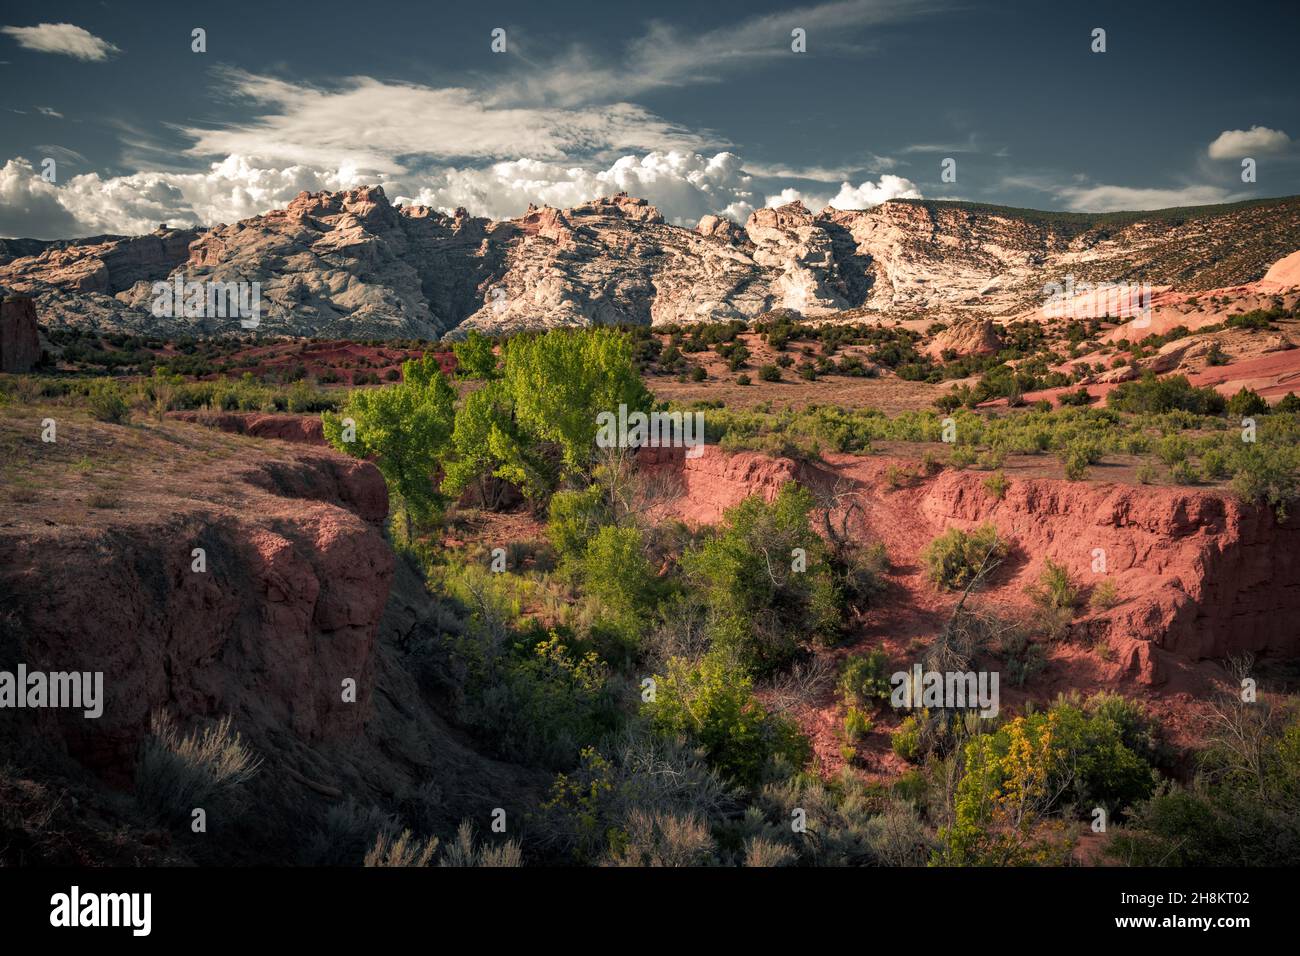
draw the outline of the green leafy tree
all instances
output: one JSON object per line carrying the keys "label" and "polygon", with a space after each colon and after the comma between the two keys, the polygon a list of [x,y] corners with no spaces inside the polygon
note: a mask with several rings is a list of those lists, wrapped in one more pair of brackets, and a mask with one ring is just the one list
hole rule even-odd
{"label": "green leafy tree", "polygon": [[468,378],[487,379],[494,377],[497,366],[497,358],[494,353],[492,340],[475,330],[470,330],[465,339],[452,343],[452,350],[456,357],[458,373]]}
{"label": "green leafy tree", "polygon": [[553,478],[547,464],[522,432],[513,412],[514,404],[502,382],[492,382],[466,396],[456,416],[441,490],[448,495],[457,496],[472,485],[478,484],[482,499],[489,507],[495,504],[495,496],[491,491],[491,478],[509,481],[531,499],[543,497]]}
{"label": "green leafy tree", "polygon": [[352,391],[340,412],[322,414],[324,436],[334,447],[356,457],[373,459],[402,505],[408,538],[413,531],[413,523],[429,520],[439,503],[433,480],[453,432],[455,391],[442,373],[436,359],[427,353],[422,359],[408,361],[403,365],[404,382],[392,386]]}
{"label": "green leafy tree", "polygon": [[519,427],[531,440],[555,446],[564,473],[585,473],[592,461],[598,427],[597,416],[602,412],[618,413],[619,405],[626,405],[628,412],[649,410],[653,402],[636,369],[631,336],[608,329],[554,330],[539,336],[521,336],[511,339],[505,346],[503,378]]}

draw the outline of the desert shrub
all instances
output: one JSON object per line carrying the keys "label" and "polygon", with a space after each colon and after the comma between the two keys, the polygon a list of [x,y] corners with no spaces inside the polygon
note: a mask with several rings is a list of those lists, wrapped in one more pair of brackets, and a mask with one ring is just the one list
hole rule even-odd
{"label": "desert shrub", "polygon": [[1300,412],[1300,397],[1293,392],[1288,392],[1278,403],[1274,409],[1275,412],[1291,414]]}
{"label": "desert shrub", "polygon": [[559,768],[573,766],[583,745],[617,729],[622,720],[609,667],[594,651],[574,647],[556,631],[513,636],[501,622],[502,610],[485,610],[483,618],[474,617],[468,634],[452,640],[452,672],[447,679],[457,698],[457,717],[494,752],[503,757]]}
{"label": "desert shrub", "polygon": [[851,705],[846,709],[843,727],[845,740],[850,744],[855,744],[870,733],[873,727],[873,720],[866,712],[855,706]]}
{"label": "desert shrub", "polygon": [[1181,461],[1170,467],[1170,478],[1177,485],[1190,485],[1198,483],[1201,475],[1195,465],[1189,461]]}
{"label": "desert shrub", "polygon": [[1047,558],[1037,583],[1026,589],[1035,607],[1034,620],[1036,627],[1050,639],[1057,639],[1065,634],[1074,615],[1074,610],[1079,602],[1079,591],[1072,579],[1067,568]]}
{"label": "desert shrub", "polygon": [[92,382],[87,393],[87,401],[91,415],[98,421],[119,424],[126,422],[130,415],[130,405],[120,385],[112,380],[105,379]]}
{"label": "desert shrub", "polygon": [[472,823],[466,819],[459,826],[455,839],[447,844],[439,860],[438,867],[460,867],[501,868],[522,866],[522,851],[518,840],[508,840],[496,845],[487,842],[477,843]]}
{"label": "desert shrub", "polygon": [[[840,599],[824,541],[810,528],[809,515],[815,503],[810,491],[788,482],[770,504],[755,494],[727,511],[717,532],[681,558],[688,583],[698,589],[709,611],[709,633],[714,646],[734,655],[742,666],[766,674],[790,661],[803,638],[831,639],[840,627]],[[806,570],[795,570],[791,556],[795,548],[804,549]]]}
{"label": "desert shrub", "polygon": [[382,840],[389,841],[397,834],[398,822],[390,815],[371,805],[360,803],[350,796],[346,801],[331,804],[317,820],[300,853],[300,864],[310,866],[353,866]]}
{"label": "desert shrub", "polygon": [[612,519],[599,486],[593,485],[581,490],[556,492],[550,499],[547,532],[548,539],[562,558],[574,560],[585,555],[588,543],[603,525],[608,524]]}
{"label": "desert shrub", "polygon": [[261,763],[232,729],[231,719],[227,716],[202,730],[183,735],[168,712],[159,710],[151,716],[151,732],[143,743],[136,771],[136,798],[144,808],[164,819],[175,821],[189,818],[193,809],[202,807],[210,812],[218,805],[237,806],[241,789],[256,773]]}
{"label": "desert shrub", "polygon": [[1047,657],[1045,648],[1041,643],[1034,641],[1026,630],[1017,627],[1006,630],[1000,637],[999,651],[1004,660],[1004,669],[1008,679],[1016,686],[1023,686],[1031,680],[1047,666]]}
{"label": "desert shrub", "polygon": [[871,818],[867,824],[867,838],[868,846],[878,865],[895,867],[908,866],[924,866],[932,850],[932,838],[913,805],[895,799],[881,813]]}
{"label": "desert shrub", "polygon": [[1107,578],[1093,588],[1089,598],[1089,603],[1092,608],[1098,610],[1105,610],[1115,606],[1119,601],[1118,589],[1113,580]]}
{"label": "desert shrub", "polygon": [[707,377],[707,372],[702,366],[694,365],[689,375],[692,382],[703,382]]}
{"label": "desert shrub", "polygon": [[1028,717],[1029,721],[1051,729],[1054,742],[1064,751],[1066,758],[1062,771],[1062,783],[1069,783],[1059,799],[1061,804],[1073,803],[1079,816],[1088,816],[1094,806],[1105,806],[1113,818],[1134,802],[1147,798],[1154,790],[1158,778],[1152,766],[1160,758],[1157,729],[1140,704],[1118,694],[1098,693],[1084,700],[1077,695],[1059,698],[1049,710]]}
{"label": "desert shrub", "polygon": [[536,820],[535,832],[542,851],[560,860],[579,863],[593,863],[617,857],[628,844],[628,833],[634,828],[629,819],[637,812],[718,823],[724,814],[738,805],[733,789],[706,762],[705,753],[695,744],[683,738],[659,736],[640,724],[620,736],[603,744],[601,749],[585,748],[580,765],[571,772],[558,774]]}
{"label": "desert shrub", "polygon": [[428,865],[438,845],[437,837],[425,841],[414,837],[408,828],[396,836],[381,831],[377,836],[374,845],[366,853],[363,863],[364,867],[424,867]]}
{"label": "desert shrub", "polygon": [[1274,507],[1280,518],[1285,518],[1288,504],[1297,496],[1296,481],[1297,457],[1295,448],[1257,442],[1244,444],[1234,455],[1232,461],[1233,473],[1232,488],[1242,498],[1248,501],[1263,501]]}
{"label": "desert shrub", "polygon": [[1235,417],[1253,416],[1270,413],[1270,405],[1257,393],[1244,386],[1239,391],[1228,399],[1227,406],[1227,413]]}
{"label": "desert shrub", "polygon": [[749,374],[742,373],[736,377],[736,384],[742,386],[747,386],[751,384],[751,380]]}
{"label": "desert shrub", "polygon": [[978,460],[978,450],[972,445],[958,445],[953,450],[949,458],[949,464],[956,469],[963,470],[973,465]]}
{"label": "desert shrub", "polygon": [[1147,485],[1155,482],[1156,478],[1156,472],[1154,466],[1149,462],[1143,462],[1139,466],[1136,472],[1136,480],[1141,484]]}
{"label": "desert shrub", "polygon": [[1202,415],[1221,414],[1226,406],[1226,401],[1212,388],[1194,388],[1184,375],[1175,375],[1161,378],[1147,371],[1140,379],[1121,383],[1110,394],[1107,407],[1122,412],[1159,414],[1179,409]]}
{"label": "desert shrub", "polygon": [[1277,312],[1260,309],[1254,309],[1238,314],[1229,316],[1224,322],[1225,327],[1232,328],[1239,328],[1251,330],[1264,330],[1270,328],[1272,319],[1281,317]]}
{"label": "desert shrub", "polygon": [[1201,468],[1206,477],[1213,479],[1222,478],[1230,474],[1230,466],[1228,456],[1221,448],[1208,448],[1201,456],[1200,460]]}
{"label": "desert shrub", "polygon": [[1167,466],[1172,467],[1176,464],[1185,461],[1191,450],[1191,443],[1184,437],[1176,434],[1163,437],[1157,442],[1155,450],[1158,458]]}
{"label": "desert shrub", "polygon": [[1051,824],[1047,817],[1051,801],[1051,782],[1064,760],[1051,733],[1019,716],[993,734],[978,734],[964,744],[962,755],[962,771],[954,801],[953,823],[939,830],[940,847],[935,851],[934,864],[963,866],[1062,864],[1068,855],[1068,845],[1063,838],[1063,826]]}
{"label": "desert shrub", "polygon": [[947,735],[947,725],[942,716],[924,709],[917,713],[909,714],[891,735],[891,746],[894,753],[905,760],[914,763],[922,762],[930,754],[941,750],[943,746],[942,738]]}
{"label": "desert shrub", "polygon": [[702,747],[709,761],[723,776],[743,785],[756,785],[769,761],[778,757],[799,768],[810,758],[810,745],[788,718],[769,712],[753,693],[751,679],[714,654],[693,665],[681,659],[670,660],[667,675],[655,678],[655,698],[642,706],[653,730],[667,736],[682,736]]}
{"label": "desert shrub", "polygon": [[1006,491],[1009,486],[1009,482],[1001,471],[998,471],[988,477],[984,482],[984,488],[995,498],[1001,500],[1005,495]]}
{"label": "desert shrub", "polygon": [[1063,392],[1057,396],[1057,401],[1060,406],[1085,406],[1091,403],[1093,399],[1086,387],[1082,387],[1072,392]]}
{"label": "desert shrub", "polygon": [[1154,729],[1140,707],[1116,695],[1099,694],[1083,702],[1077,697],[1059,698],[1050,709],[1015,718],[992,734],[976,735],[964,745],[962,776],[957,789],[954,823],[940,831],[942,846],[934,861],[954,865],[1063,863],[1069,848],[1062,824],[1052,822],[1049,814],[1070,808],[1078,818],[1090,815],[1094,807],[1102,806],[1116,819],[1126,807],[1152,794],[1157,777],[1152,762],[1156,755]]}
{"label": "desert shrub", "polygon": [[1202,755],[1202,770],[1186,788],[1167,784],[1130,812],[1128,823],[1115,833],[1105,852],[1114,860],[1129,865],[1164,866],[1285,866],[1300,853],[1300,725],[1293,712],[1275,711],[1266,704],[1232,702],[1218,709],[1220,720],[1211,727],[1208,744]]}
{"label": "desert shrub", "polygon": [[587,593],[599,600],[622,645],[630,651],[634,647],[654,605],[658,590],[656,576],[645,554],[641,532],[635,527],[620,528],[610,525],[600,529],[588,542],[581,564],[581,577]]}
{"label": "desert shrub", "polygon": [[984,524],[970,533],[952,527],[928,545],[923,555],[930,580],[938,586],[954,590],[962,589],[982,570],[987,574],[1007,556],[1008,547],[991,524]]}
{"label": "desert shrub", "polygon": [[851,657],[845,663],[839,679],[838,688],[845,702],[856,707],[876,706],[889,699],[891,691],[889,662],[883,649],[875,648],[867,654]]}
{"label": "desert shrub", "polygon": [[[850,773],[843,773],[827,781],[810,774],[793,775],[768,783],[755,797],[737,828],[746,846],[758,841],[783,846],[794,853],[792,863],[807,866],[861,866],[879,862],[872,851],[873,823],[881,807],[882,795]],[[813,831],[812,821],[816,821],[816,838],[809,841],[808,834],[793,833],[790,823],[794,809],[802,810],[810,823],[809,834]]]}
{"label": "desert shrub", "polygon": [[758,375],[761,380],[767,382],[776,382],[781,380],[781,375],[780,370],[776,365],[770,364],[764,364],[759,368]]}
{"label": "desert shrub", "polygon": [[707,865],[714,861],[715,842],[706,823],[696,816],[679,816],[659,811],[648,811],[637,808],[628,813],[623,829],[606,862],[610,865],[628,867],[683,867]]}
{"label": "desert shrub", "polygon": [[798,855],[792,847],[765,837],[757,836],[748,838],[744,845],[744,867],[764,868],[788,866],[797,863]]}

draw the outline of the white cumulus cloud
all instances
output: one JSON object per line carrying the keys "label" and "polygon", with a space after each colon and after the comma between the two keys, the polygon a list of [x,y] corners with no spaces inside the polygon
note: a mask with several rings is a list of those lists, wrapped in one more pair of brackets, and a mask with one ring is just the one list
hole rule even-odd
{"label": "white cumulus cloud", "polygon": [[[448,213],[462,206],[475,215],[498,219],[518,217],[532,204],[566,208],[623,191],[657,206],[669,222],[692,228],[705,214],[723,215],[741,223],[764,202],[740,156],[725,150],[709,155],[688,151],[670,150],[623,156],[602,167],[524,158],[507,160],[480,167],[434,166],[422,171],[379,177],[349,162],[334,166],[280,165],[254,157],[232,155],[199,171],[148,171],[108,178],[94,172],[59,178],[57,185],[44,182],[31,162],[15,157],[0,168],[0,235],[57,238],[113,233],[138,234],[151,231],[159,224],[206,226],[232,222],[285,206],[299,191],[337,190],[378,182],[395,203],[429,206]],[[834,196],[814,198],[790,188],[766,200],[774,206],[800,197],[815,211],[829,204],[844,209],[866,208],[892,198],[921,196],[911,181],[886,174],[878,182],[844,183]]]}
{"label": "white cumulus cloud", "polygon": [[871,208],[891,199],[904,198],[923,198],[919,189],[911,180],[891,174],[884,174],[876,183],[868,180],[856,186],[848,182],[842,182],[838,193],[833,195],[813,194],[794,188],[787,187],[778,193],[766,196],[766,206],[776,206],[799,200],[810,210],[818,211],[828,206],[843,210],[857,210]]}
{"label": "white cumulus cloud", "polygon": [[1291,142],[1290,137],[1283,131],[1256,125],[1247,130],[1225,130],[1208,147],[1208,155],[1214,159],[1239,159],[1257,154],[1275,153],[1285,150]]}
{"label": "white cumulus cloud", "polygon": [[65,55],[87,61],[102,61],[121,51],[118,47],[71,23],[41,23],[35,26],[4,26],[0,31],[14,37],[24,49]]}
{"label": "white cumulus cloud", "polygon": [[321,171],[302,166],[269,168],[234,155],[200,172],[153,171],[103,179],[96,171],[58,180],[58,185],[45,182],[30,162],[22,158],[10,159],[0,170],[0,235],[40,238],[66,238],[103,234],[138,234],[151,231],[162,222],[177,226],[211,225],[246,218],[284,205],[300,191],[349,188],[368,181],[347,167]]}
{"label": "white cumulus cloud", "polygon": [[424,180],[417,190],[397,192],[397,201],[430,206],[446,211],[462,206],[474,214],[501,219],[519,215],[532,203],[563,208],[622,191],[646,200],[658,207],[668,221],[692,226],[705,214],[724,215],[743,222],[760,201],[738,155],[722,151],[710,157],[683,151],[651,152],[642,156],[622,156],[605,170],[525,159],[497,163],[483,169],[447,169],[427,177],[404,177],[397,187]]}

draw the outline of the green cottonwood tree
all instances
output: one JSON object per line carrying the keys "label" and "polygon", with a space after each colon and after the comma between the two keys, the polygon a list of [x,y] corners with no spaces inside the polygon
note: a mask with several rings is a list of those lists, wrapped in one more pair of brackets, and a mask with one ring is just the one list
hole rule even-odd
{"label": "green cottonwood tree", "polygon": [[597,415],[604,411],[616,413],[621,403],[630,411],[648,411],[653,402],[636,369],[631,338],[627,334],[608,329],[554,330],[536,337],[519,336],[509,341],[505,348],[503,380],[514,407],[515,418],[525,434],[536,440],[557,446],[565,473],[584,473],[591,463],[597,429]]}
{"label": "green cottonwood tree", "polygon": [[490,379],[496,374],[497,358],[493,351],[493,341],[476,330],[470,330],[464,340],[452,343],[452,350],[457,358],[457,372],[469,378]]}
{"label": "green cottonwood tree", "polygon": [[[404,363],[402,383],[382,388],[353,390],[340,414],[326,413],[322,416],[324,435],[333,447],[359,458],[373,458],[391,489],[401,500],[409,539],[413,520],[424,521],[432,514],[438,504],[433,478],[453,432],[455,391],[442,373],[436,359],[427,353],[422,359]],[[344,419],[355,421],[355,438],[348,442]]]}

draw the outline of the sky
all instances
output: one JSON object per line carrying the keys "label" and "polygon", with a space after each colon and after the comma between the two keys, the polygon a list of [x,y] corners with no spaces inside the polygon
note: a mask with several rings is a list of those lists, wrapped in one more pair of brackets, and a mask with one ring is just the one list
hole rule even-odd
{"label": "sky", "polygon": [[[532,203],[565,207],[622,190],[651,200],[673,222],[692,226],[706,213],[743,220],[756,208],[801,198],[808,207],[867,208],[894,197],[966,200],[1040,209],[1102,211],[1215,203],[1300,193],[1300,3],[1099,3],[932,0],[846,0],[800,5],[751,0],[581,2],[228,2],[191,11],[176,3],[115,1],[9,5],[0,15],[0,235],[51,239],[231,222],[282,206],[299,192],[380,183],[392,200],[501,218],[519,215]],[[1243,182],[1244,159],[1254,160],[1254,182]]]}

